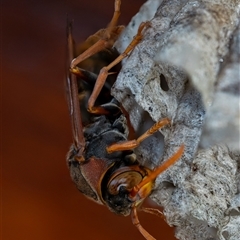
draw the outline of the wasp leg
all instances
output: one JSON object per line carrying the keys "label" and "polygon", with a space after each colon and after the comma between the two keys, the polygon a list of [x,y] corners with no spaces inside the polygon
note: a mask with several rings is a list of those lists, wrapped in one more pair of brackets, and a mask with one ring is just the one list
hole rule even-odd
{"label": "wasp leg", "polygon": [[105,37],[108,39],[112,38],[111,37],[111,33],[115,27],[116,25],[117,27],[117,23],[121,12],[120,11],[121,0],[115,0],[115,9],[114,14],[105,32]]}
{"label": "wasp leg", "polygon": [[141,210],[147,213],[149,213],[155,215],[164,219],[165,219],[163,214],[160,210],[152,208],[148,208],[142,207]]}
{"label": "wasp leg", "polygon": [[125,141],[113,144],[107,147],[107,152],[110,153],[118,151],[122,151],[129,150],[133,149],[139,146],[141,142],[153,134],[161,128],[168,124],[170,124],[170,120],[167,118],[165,118],[154,124],[151,128],[138,138],[133,140]]}
{"label": "wasp leg", "polygon": [[89,57],[105,49],[106,48],[111,48],[116,40],[117,36],[118,38],[119,32],[123,29],[120,27],[116,27],[118,19],[120,15],[120,10],[121,0],[115,0],[115,9],[114,14],[111,21],[108,26],[104,33],[104,35],[93,45],[84,52],[74,59],[72,60],[71,65],[71,69],[74,69],[77,65],[78,64]]}
{"label": "wasp leg", "polygon": [[[75,69],[70,69],[70,72],[74,74],[74,75],[79,77],[84,81],[94,86],[95,82],[96,84],[97,75],[93,73],[86,70],[82,69],[78,67],[73,68]],[[105,114],[103,115],[109,114],[109,110],[105,107],[101,106],[98,107],[99,112],[97,113],[101,114]],[[104,86],[108,91],[109,92],[111,88],[111,87],[106,81],[106,84]]]}
{"label": "wasp leg", "polygon": [[96,74],[80,68],[76,67],[74,69],[70,69],[70,72],[74,74],[82,79],[87,82],[94,83],[96,82],[97,76]]}
{"label": "wasp leg", "polygon": [[135,226],[136,226],[139,231],[144,237],[147,240],[157,240],[152,236],[142,227],[140,223],[137,215],[137,211],[136,206],[134,206],[132,207],[131,216],[132,222],[134,225]]}
{"label": "wasp leg", "polygon": [[123,59],[129,55],[129,54],[134,48],[142,39],[143,35],[142,34],[142,30],[143,30],[145,26],[149,26],[150,23],[148,22],[142,22],[138,29],[137,35],[136,35],[128,46],[123,53],[118,56],[114,61],[107,66],[102,68],[99,75],[95,85],[94,88],[94,89],[89,99],[88,104],[88,110],[89,112],[99,114],[99,109],[98,107],[94,107],[95,102],[105,82],[107,77],[107,76],[112,73],[107,72],[113,67],[123,60]]}

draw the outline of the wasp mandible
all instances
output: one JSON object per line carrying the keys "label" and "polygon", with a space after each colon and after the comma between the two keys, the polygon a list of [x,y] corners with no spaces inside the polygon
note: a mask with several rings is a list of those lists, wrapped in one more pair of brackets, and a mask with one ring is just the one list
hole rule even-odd
{"label": "wasp mandible", "polygon": [[[72,124],[73,142],[67,157],[67,162],[72,180],[80,191],[87,197],[100,204],[106,205],[110,211],[123,216],[131,215],[133,223],[147,240],[152,240],[154,239],[141,225],[138,219],[137,210],[141,205],[145,198],[149,196],[154,186],[154,182],[157,176],[171,166],[182,156],[184,148],[183,144],[175,154],[161,165],[154,169],[150,169],[140,164],[134,152],[134,148],[138,147],[144,140],[166,125],[171,124],[168,118],[163,119],[156,123],[142,135],[134,140],[128,140],[129,131],[128,122],[120,104],[110,93],[111,87],[115,80],[109,70],[121,62],[123,58],[127,57],[134,48],[142,39],[144,29],[149,26],[149,22],[140,24],[137,34],[123,53],[117,56],[113,45],[124,27],[116,25],[120,14],[120,0],[115,0],[115,9],[113,17],[107,28],[99,31],[86,41],[93,45],[76,57],[75,48],[72,33],[72,23],[68,23],[67,32],[68,58],[67,93],[71,120]],[[101,62],[103,55],[108,55],[110,64],[101,68],[99,73],[99,57]],[[83,62],[94,56],[93,61]],[[83,65],[85,69],[81,68]]]}

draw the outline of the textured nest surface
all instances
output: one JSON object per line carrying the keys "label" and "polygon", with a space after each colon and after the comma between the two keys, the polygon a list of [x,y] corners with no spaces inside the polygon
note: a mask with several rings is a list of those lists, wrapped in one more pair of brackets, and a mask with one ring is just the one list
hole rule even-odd
{"label": "textured nest surface", "polygon": [[150,21],[150,26],[145,28],[143,39],[125,61],[117,80],[112,90],[113,95],[120,101],[128,112],[133,126],[139,134],[151,126],[153,122],[165,117],[171,118],[172,122],[171,127],[166,127],[142,144],[137,150],[138,157],[143,164],[153,168],[169,157],[184,143],[185,151],[181,159],[173,166],[157,178],[155,188],[151,196],[153,200],[163,207],[167,222],[172,226],[176,226],[176,238],[181,239],[224,239],[235,240],[240,239],[240,153],[239,140],[240,118],[239,114],[240,96],[240,27],[239,20],[240,0],[211,0],[207,1],[169,0],[149,0],[142,7],[126,28],[116,44],[118,51],[122,53],[137,31],[139,24],[144,21]]}

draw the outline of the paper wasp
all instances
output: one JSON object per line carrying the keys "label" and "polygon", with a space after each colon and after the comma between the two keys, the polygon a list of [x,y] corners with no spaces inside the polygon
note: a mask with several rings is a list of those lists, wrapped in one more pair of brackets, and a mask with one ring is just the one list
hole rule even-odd
{"label": "paper wasp", "polygon": [[[153,134],[161,128],[169,124],[170,120],[166,118],[161,120],[155,124],[146,132],[138,138],[134,140],[128,140],[128,127],[125,115],[123,113],[120,103],[109,94],[114,80],[108,78],[108,71],[122,61],[141,40],[144,28],[150,23],[142,23],[139,27],[137,34],[124,52],[115,58],[112,47],[123,27],[116,24],[120,14],[120,0],[115,0],[115,11],[112,19],[107,28],[96,33],[90,40],[94,38],[98,39],[92,46],[75,58],[75,50],[71,30],[71,23],[68,24],[68,65],[70,69],[68,72],[67,83],[69,107],[72,125],[74,143],[71,147],[67,157],[67,161],[69,168],[71,177],[79,190],[87,197],[100,204],[104,204],[114,213],[125,216],[131,214],[133,223],[147,240],[155,239],[140,225],[137,214],[137,210],[143,201],[151,192],[154,186],[154,181],[157,176],[176,162],[181,156],[183,152],[183,146],[169,159],[155,169],[151,170],[139,163],[136,156],[133,151],[142,141]],[[96,58],[98,55],[102,59],[102,54],[109,54],[116,59],[110,60],[110,64],[100,70]],[[83,61],[94,55],[95,59],[89,64],[85,64],[85,70],[79,67]]]}

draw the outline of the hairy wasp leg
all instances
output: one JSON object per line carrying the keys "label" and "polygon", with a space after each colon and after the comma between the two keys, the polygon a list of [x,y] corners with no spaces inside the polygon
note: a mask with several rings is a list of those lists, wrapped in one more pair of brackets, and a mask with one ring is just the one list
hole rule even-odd
{"label": "hairy wasp leg", "polygon": [[116,27],[118,19],[120,15],[120,10],[121,0],[115,0],[115,9],[114,14],[111,21],[108,26],[104,33],[104,35],[93,45],[84,52],[74,59],[72,61],[70,67],[72,69],[74,69],[77,65],[78,64],[89,57],[105,49],[106,48],[111,48],[116,40],[119,34],[119,30],[120,31],[123,29],[120,27]]}
{"label": "hairy wasp leg", "polygon": [[161,128],[168,124],[170,124],[170,120],[167,118],[165,118],[156,123],[148,130],[138,138],[133,140],[125,141],[113,144],[107,147],[107,152],[110,153],[118,151],[130,150],[135,148],[139,146],[141,142],[153,134]]}
{"label": "hairy wasp leg", "polygon": [[114,61],[107,66],[102,68],[99,75],[95,85],[94,88],[94,89],[89,99],[88,104],[88,110],[89,112],[98,114],[100,112],[99,111],[98,107],[94,107],[95,102],[105,82],[108,75],[112,73],[109,73],[109,70],[120,62],[126,57],[129,55],[129,54],[134,48],[142,39],[143,35],[142,34],[142,30],[143,30],[145,26],[149,26],[150,23],[148,22],[144,22],[139,26],[137,34],[133,39],[124,52],[117,57]]}

